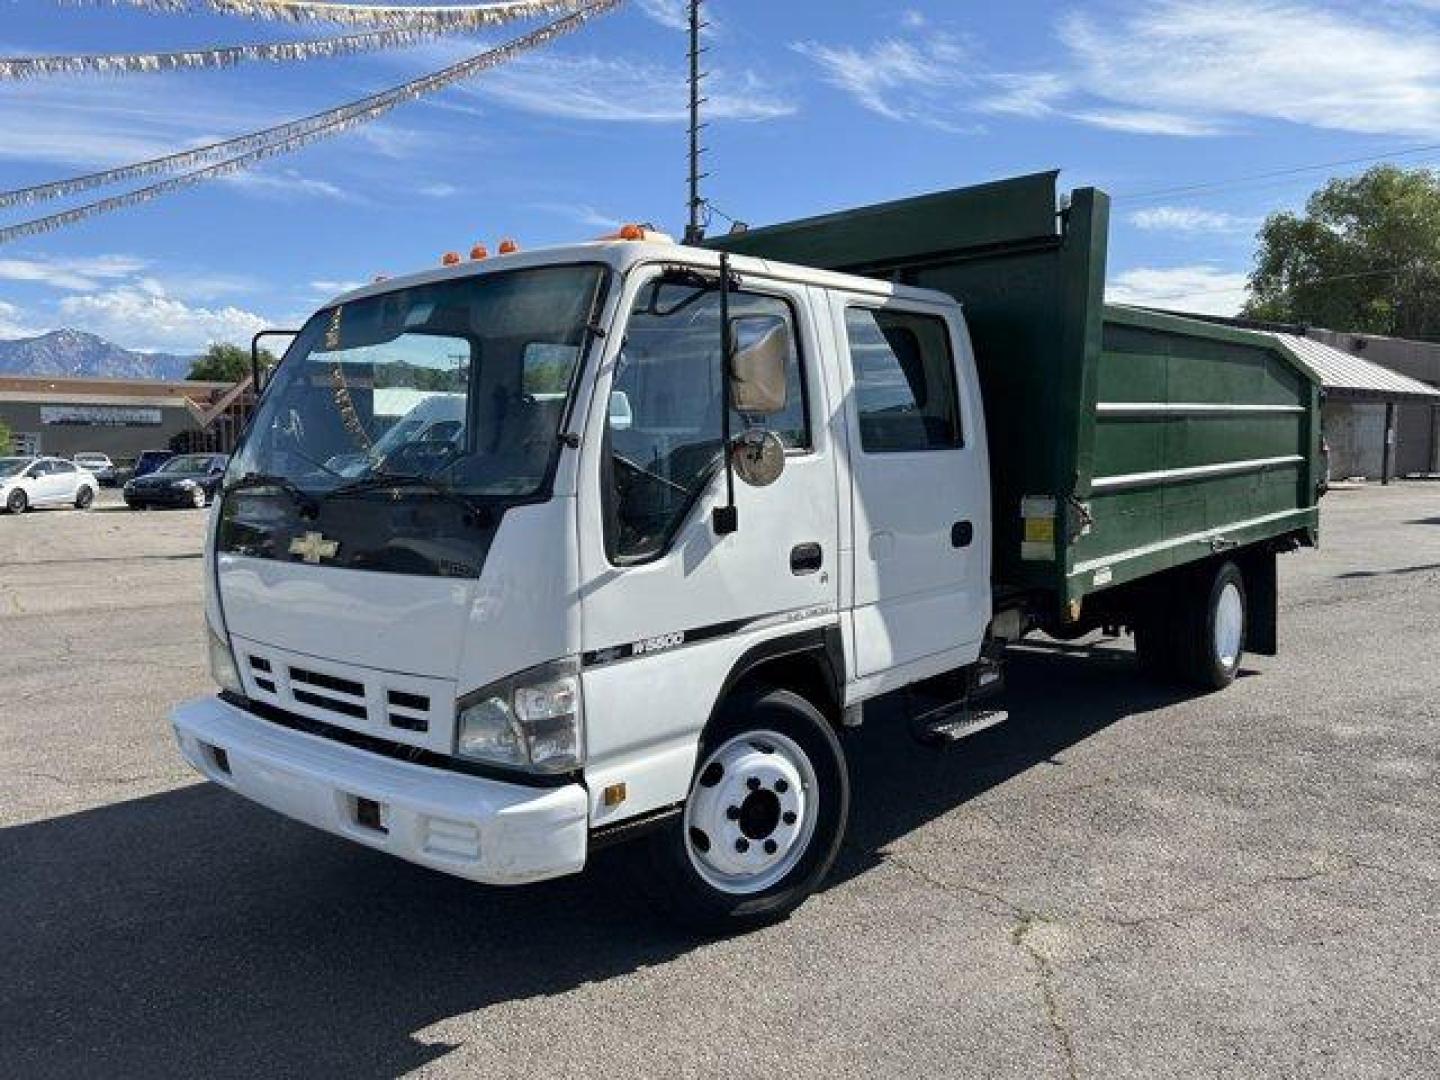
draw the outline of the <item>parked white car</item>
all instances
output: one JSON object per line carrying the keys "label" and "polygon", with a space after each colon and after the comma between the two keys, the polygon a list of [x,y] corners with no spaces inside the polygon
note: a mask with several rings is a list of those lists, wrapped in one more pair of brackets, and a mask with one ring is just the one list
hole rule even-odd
{"label": "parked white car", "polygon": [[20,514],[33,507],[44,506],[72,505],[78,509],[86,509],[92,504],[100,484],[93,473],[79,467],[73,462],[53,457],[0,457],[0,506],[12,514]]}

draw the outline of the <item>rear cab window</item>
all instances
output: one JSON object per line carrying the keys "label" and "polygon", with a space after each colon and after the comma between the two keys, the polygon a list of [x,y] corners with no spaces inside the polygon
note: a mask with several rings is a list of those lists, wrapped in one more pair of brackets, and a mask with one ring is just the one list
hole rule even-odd
{"label": "rear cab window", "polygon": [[918,452],[958,448],[964,444],[953,347],[948,325],[942,317],[919,312],[851,306],[846,312],[846,331],[862,450],[866,453]]}

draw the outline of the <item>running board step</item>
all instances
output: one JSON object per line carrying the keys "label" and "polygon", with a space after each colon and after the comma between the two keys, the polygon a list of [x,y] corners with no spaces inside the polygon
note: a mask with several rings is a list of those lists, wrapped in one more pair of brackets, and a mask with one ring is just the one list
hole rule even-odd
{"label": "running board step", "polygon": [[939,747],[951,744],[1005,722],[1009,717],[1008,711],[997,709],[968,708],[962,703],[955,703],[922,714],[911,721],[911,732],[916,741],[926,745]]}

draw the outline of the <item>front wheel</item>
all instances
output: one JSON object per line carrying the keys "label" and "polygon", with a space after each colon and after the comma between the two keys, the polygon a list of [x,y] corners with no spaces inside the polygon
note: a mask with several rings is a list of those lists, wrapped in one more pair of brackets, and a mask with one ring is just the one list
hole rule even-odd
{"label": "front wheel", "polygon": [[28,507],[28,498],[24,490],[18,488],[11,492],[6,502],[6,508],[9,513],[18,515],[24,513]]}
{"label": "front wheel", "polygon": [[844,754],[832,726],[811,703],[791,691],[773,690],[733,702],[706,734],[683,817],[650,837],[652,868],[662,904],[683,923],[713,932],[733,932],[786,917],[820,886],[838,854],[848,821],[849,779]]}

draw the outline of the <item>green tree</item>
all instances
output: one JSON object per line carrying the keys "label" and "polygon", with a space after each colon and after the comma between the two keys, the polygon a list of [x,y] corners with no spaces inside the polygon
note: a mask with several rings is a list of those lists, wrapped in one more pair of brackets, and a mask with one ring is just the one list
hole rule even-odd
{"label": "green tree", "polygon": [[12,452],[12,441],[13,435],[10,429],[4,420],[0,420],[0,455],[8,454]]}
{"label": "green tree", "polygon": [[[238,382],[251,373],[251,358],[248,349],[230,344],[214,344],[209,347],[204,354],[194,361],[187,378],[194,381]],[[268,350],[262,350],[258,354],[262,371],[276,364],[276,358]]]}
{"label": "green tree", "polygon": [[1385,165],[1373,168],[1358,177],[1332,180],[1309,198],[1304,213],[1283,212],[1271,215],[1263,226],[1245,314],[1253,318],[1404,337],[1440,336],[1440,173]]}

